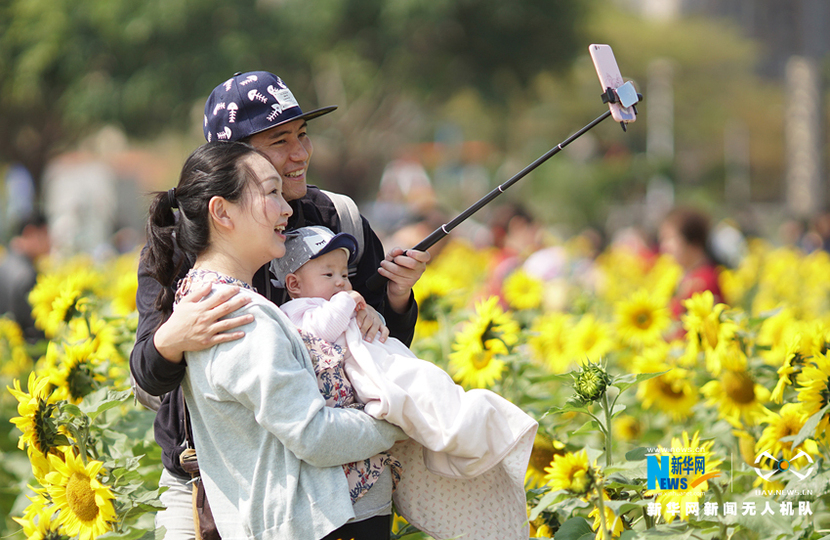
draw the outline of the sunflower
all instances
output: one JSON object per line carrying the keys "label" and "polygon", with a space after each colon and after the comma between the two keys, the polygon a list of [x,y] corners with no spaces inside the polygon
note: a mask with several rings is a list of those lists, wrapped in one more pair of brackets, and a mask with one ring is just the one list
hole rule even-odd
{"label": "sunflower", "polygon": [[756,384],[751,374],[745,370],[727,370],[721,374],[720,378],[707,383],[700,389],[707,399],[706,404],[710,406],[714,405],[718,407],[719,417],[726,420],[734,427],[738,428],[742,427],[742,422],[749,426],[757,425],[768,417],[770,411],[762,404],[769,400],[770,392],[760,384]]}
{"label": "sunflower", "polygon": [[[451,241],[441,252],[440,257],[429,264],[427,273],[436,275],[449,283],[452,294],[453,305],[458,306],[466,305],[480,285],[486,281],[493,259],[494,249],[477,249],[468,242],[456,239]],[[458,268],[464,268],[465,272],[459,272]]]}
{"label": "sunflower", "polygon": [[534,358],[545,363],[553,373],[562,373],[568,370],[572,362],[572,358],[567,355],[567,339],[570,334],[571,324],[571,316],[561,313],[546,313],[534,319],[530,329],[530,336],[528,340],[528,345]]}
{"label": "sunflower", "polygon": [[67,447],[63,453],[63,460],[53,454],[48,457],[54,470],[46,476],[48,492],[59,512],[58,521],[69,536],[79,535],[79,540],[91,540],[112,529],[112,523],[117,520],[113,502],[114,497],[109,487],[101,483],[97,478],[102,468],[102,463],[98,461],[91,461],[85,466],[80,456],[76,456],[72,447]]}
{"label": "sunflower", "polygon": [[22,433],[19,439],[18,448],[22,449],[26,447],[36,477],[41,478],[48,472],[49,467],[46,456],[57,447],[69,444],[68,439],[60,432],[56,417],[57,410],[56,397],[49,392],[49,377],[37,377],[33,371],[28,378],[28,393],[22,391],[18,380],[13,381],[14,388],[7,388],[18,401],[18,412],[20,416],[9,419]]}
{"label": "sunflower", "polygon": [[418,306],[418,318],[415,331],[417,337],[422,338],[430,337],[436,333],[439,327],[439,321],[442,315],[450,311],[454,301],[459,296],[454,291],[452,278],[446,273],[433,271],[430,267],[430,271],[425,272],[413,287],[413,293]]}
{"label": "sunflower", "polygon": [[759,351],[759,355],[770,365],[774,365],[780,362],[780,358],[785,355],[795,335],[800,333],[799,322],[795,318],[793,310],[788,307],[782,307],[775,313],[764,320],[758,333],[757,342],[764,347]]}
{"label": "sunflower", "polygon": [[645,279],[641,287],[649,290],[653,297],[661,301],[664,305],[668,305],[676,290],[677,286],[684,272],[682,266],[679,265],[673,257],[667,254],[661,254],[654,262]]}
{"label": "sunflower", "polygon": [[544,469],[546,473],[545,481],[553,491],[564,490],[579,496],[585,496],[594,488],[599,475],[599,471],[595,463],[591,464],[584,449],[576,454],[569,452],[562,455],[556,455],[550,465]]}
{"label": "sunflower", "polygon": [[528,463],[528,468],[525,477],[525,484],[528,489],[536,488],[542,486],[545,482],[545,467],[551,464],[555,456],[564,454],[565,445],[560,441],[552,439],[543,433],[537,431]]}
{"label": "sunflower", "polygon": [[577,398],[583,403],[592,403],[602,399],[608,386],[612,381],[604,366],[588,361],[578,370],[571,373],[573,380],[573,387]]}
{"label": "sunflower", "polygon": [[780,404],[783,400],[783,395],[786,388],[793,384],[794,375],[800,373],[805,361],[805,356],[802,352],[802,337],[800,333],[790,339],[790,344],[784,352],[784,363],[777,369],[778,380],[771,394],[771,400],[776,403]]}
{"label": "sunflower", "polygon": [[701,351],[705,354],[706,368],[714,376],[718,376],[725,367],[733,368],[743,367],[746,358],[739,346],[736,336],[739,329],[738,325],[725,314],[726,304],[714,304],[714,297],[710,290],[695,294],[689,299],[683,302],[686,312],[681,318],[684,328],[687,332],[687,338],[690,348]]}
{"label": "sunflower", "polygon": [[725,308],[724,304],[715,304],[713,292],[707,290],[693,294],[689,299],[683,301],[685,312],[681,318],[685,330],[698,337],[701,342],[714,346],[717,341],[718,328],[720,315]]}
{"label": "sunflower", "polygon": [[578,323],[574,326],[571,334],[571,338],[568,343],[568,357],[577,359],[582,363],[588,360],[598,360],[606,355],[615,346],[611,338],[609,328],[603,323],[590,314],[587,314],[582,316]]}
{"label": "sunflower", "polygon": [[756,449],[756,439],[753,434],[745,430],[737,429],[733,429],[732,433],[736,436],[738,445],[739,454],[744,463],[753,467],[755,466]]}
{"label": "sunflower", "polygon": [[617,417],[613,423],[612,428],[613,434],[616,439],[628,442],[637,440],[642,436],[643,430],[643,425],[641,421],[635,417],[627,414],[622,414]]}
{"label": "sunflower", "polygon": [[765,258],[771,247],[767,241],[760,239],[751,239],[748,243],[748,249],[739,266],[735,269],[723,268],[719,276],[719,284],[728,305],[749,307],[747,303],[751,298],[750,292],[758,286],[758,277]]}
{"label": "sunflower", "polygon": [[699,402],[698,391],[693,382],[693,372],[680,367],[675,367],[664,360],[667,353],[667,346],[648,348],[634,363],[634,373],[656,373],[667,372],[660,375],[643,381],[638,385],[637,396],[645,410],[654,408],[668,414],[673,420],[679,421],[689,417],[692,412],[692,407]]}
{"label": "sunflower", "polygon": [[34,502],[27,509],[22,518],[13,517],[12,519],[22,526],[24,534],[27,540],[67,540],[68,536],[64,532],[63,528],[57,519],[54,519],[54,507],[50,508],[45,505],[49,503],[42,498],[36,499],[29,498]]}
{"label": "sunflower", "polygon": [[667,256],[659,257],[654,261],[636,250],[625,246],[615,246],[601,253],[596,259],[595,263],[601,274],[602,280],[598,291],[602,299],[612,304],[628,297],[635,291],[645,287],[668,299],[676,285],[678,279],[681,274],[681,268]]}
{"label": "sunflower", "polygon": [[49,370],[51,383],[55,386],[54,394],[60,399],[65,399],[75,404],[80,403],[84,397],[96,389],[100,383],[106,380],[104,376],[94,371],[100,361],[94,353],[94,341],[86,341],[76,344],[63,344],[64,354],[59,368]]}
{"label": "sunflower", "polygon": [[[561,526],[557,513],[549,510],[542,510],[534,520],[529,521],[529,532],[530,538],[541,538],[554,539],[554,532],[558,530]],[[528,516],[531,512],[531,508],[528,505]]]}
{"label": "sunflower", "polygon": [[392,529],[392,533],[397,534],[404,530],[409,524],[407,520],[396,512],[394,512],[393,518]]}
{"label": "sunflower", "polygon": [[35,491],[35,495],[33,496],[26,495],[26,498],[30,500],[30,504],[23,512],[22,520],[28,521],[39,514],[49,509],[54,512],[54,508],[50,508],[51,502],[45,489],[47,488],[28,486]]}
{"label": "sunflower", "polygon": [[[596,535],[595,540],[605,540],[605,530],[607,529],[612,538],[620,537],[624,529],[624,524],[622,518],[617,516],[611,508],[604,506],[605,522],[605,527],[602,526],[600,515],[600,510],[597,504],[588,515],[589,518],[593,518],[592,528]],[[604,502],[610,500],[604,489],[602,495]]]}
{"label": "sunflower", "polygon": [[[59,276],[52,274],[40,274],[35,285],[29,295],[28,300],[32,307],[32,314],[38,328],[44,329],[52,311],[53,304],[61,294],[61,280]],[[47,332],[47,337],[53,337],[52,329],[50,324],[49,332]]]}
{"label": "sunflower", "polygon": [[[798,385],[798,401],[801,409],[808,418],[817,413],[827,405],[830,398],[830,361],[826,354],[817,354],[805,365],[796,380]],[[815,433],[817,438],[823,436],[826,440],[828,437],[828,414],[824,414],[817,425]]]}
{"label": "sunflower", "polygon": [[[698,431],[690,438],[687,432],[683,431],[680,438],[673,437],[670,448],[682,448],[699,450],[694,457],[702,457],[705,461],[704,474],[694,473],[685,473],[681,467],[680,474],[686,477],[690,489],[685,490],[673,490],[647,491],[645,496],[656,495],[655,502],[660,504],[662,515],[667,522],[672,522],[678,515],[668,511],[669,505],[679,508],[679,515],[682,520],[687,518],[686,503],[693,502],[698,502],[703,493],[708,489],[708,480],[705,480],[691,489],[691,484],[698,478],[718,471],[722,460],[713,455],[712,450],[715,441],[700,442]],[[695,478],[690,477],[689,474],[694,474]]]}
{"label": "sunflower", "polygon": [[664,302],[652,296],[645,290],[640,290],[627,300],[619,302],[616,306],[617,331],[624,343],[637,347],[647,346],[660,340],[664,331],[669,327],[671,321],[668,310]]}
{"label": "sunflower", "polygon": [[[783,440],[790,436],[798,434],[808,417],[797,403],[786,403],[778,413],[772,413],[765,422],[769,424],[763,431],[755,447],[755,455],[766,451],[775,456],[781,455],[786,460],[791,459],[795,453],[792,447],[792,441]],[[808,439],[804,444],[808,453],[814,453],[818,450],[814,441]]]}
{"label": "sunflower", "polygon": [[137,271],[133,271],[122,273],[115,279],[112,294],[113,298],[111,304],[115,314],[121,316],[128,316],[136,311],[136,294],[138,286]]}
{"label": "sunflower", "polygon": [[0,357],[3,361],[0,365],[0,373],[16,377],[31,369],[32,365],[32,360],[27,351],[23,333],[18,323],[13,320],[4,317],[0,317]]}
{"label": "sunflower", "polygon": [[532,276],[523,270],[519,269],[511,273],[505,280],[503,286],[503,290],[504,298],[511,307],[518,310],[528,310],[540,308],[543,292],[543,284],[541,280]]}
{"label": "sunflower", "polygon": [[449,355],[450,362],[449,367],[454,374],[454,378],[461,384],[470,388],[488,388],[501,378],[506,365],[505,361],[498,358],[509,352],[503,342],[497,339],[490,339],[486,346],[476,341],[459,338],[453,346],[454,352]]}
{"label": "sunflower", "polygon": [[534,523],[530,523],[531,529],[530,533],[532,538],[536,538],[551,539],[554,535],[549,526],[544,523],[540,523],[537,525]]}
{"label": "sunflower", "polygon": [[817,319],[826,309],[826,299],[829,291],[826,276],[830,268],[830,259],[824,250],[818,250],[805,256],[799,249],[780,248],[769,253],[765,260],[758,278],[759,284],[753,303],[753,309],[756,313],[775,308],[780,305],[788,305],[793,309],[796,317],[803,320]]}
{"label": "sunflower", "polygon": [[54,338],[63,326],[67,322],[79,314],[87,311],[91,302],[91,293],[97,288],[92,273],[80,269],[67,275],[55,274],[40,275],[36,284],[30,293],[28,298],[33,309],[32,313],[37,327],[43,330],[47,338]]}
{"label": "sunflower", "polygon": [[485,388],[490,386],[501,377],[506,364],[500,357],[509,354],[509,348],[518,342],[519,325],[508,313],[504,312],[498,304],[498,297],[492,296],[485,300],[477,302],[475,315],[457,335],[453,347],[453,351],[449,356],[449,366],[458,381],[463,385],[474,388]]}
{"label": "sunflower", "polygon": [[69,332],[66,340],[70,343],[77,343],[87,341],[91,342],[91,354],[101,359],[106,359],[116,362],[120,362],[124,360],[118,349],[118,343],[122,339],[119,335],[119,329],[115,324],[91,313],[89,317],[74,319],[68,323]]}

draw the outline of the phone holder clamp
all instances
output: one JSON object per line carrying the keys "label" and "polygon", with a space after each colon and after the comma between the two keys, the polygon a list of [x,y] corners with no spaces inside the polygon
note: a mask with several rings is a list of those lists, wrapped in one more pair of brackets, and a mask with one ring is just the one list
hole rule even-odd
{"label": "phone holder clamp", "polygon": [[[637,114],[636,104],[643,99],[642,94],[637,93],[632,83],[629,81],[615,89],[607,87],[605,91],[601,96],[603,103],[618,103],[623,107],[632,107],[635,115]],[[625,124],[621,123],[624,131],[626,130]]]}

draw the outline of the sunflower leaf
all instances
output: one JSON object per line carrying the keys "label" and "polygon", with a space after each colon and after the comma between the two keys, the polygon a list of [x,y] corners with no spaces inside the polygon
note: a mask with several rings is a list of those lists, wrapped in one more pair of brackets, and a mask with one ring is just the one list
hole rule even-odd
{"label": "sunflower leaf", "polygon": [[76,405],[69,403],[64,403],[60,409],[62,413],[67,413],[74,417],[79,417],[84,414],[80,408]]}
{"label": "sunflower leaf", "polygon": [[754,513],[739,512],[736,520],[739,525],[767,537],[772,537],[772,534],[786,534],[787,539],[795,537],[792,521],[785,519],[781,519],[777,511],[779,508],[779,502],[772,499],[759,497],[749,497],[743,500],[742,508],[746,505],[752,505],[755,509]]}
{"label": "sunflower leaf", "polygon": [[604,468],[604,470],[609,476],[616,473],[626,473],[630,476],[636,478],[647,478],[647,464],[642,460],[637,461],[628,461],[619,463],[615,463],[610,466]]}
{"label": "sunflower leaf", "polygon": [[822,467],[820,463],[817,470],[821,472],[810,474],[808,478],[802,479],[798,478],[793,475],[785,487],[786,492],[800,493],[804,498],[818,498],[830,492],[830,471],[822,471]]}
{"label": "sunflower leaf", "polygon": [[137,528],[130,527],[125,530],[119,531],[111,531],[97,536],[98,539],[105,540],[112,538],[113,539],[117,538],[120,540],[152,540],[154,537],[154,531],[148,531]]}
{"label": "sunflower leaf", "polygon": [[531,510],[530,517],[531,522],[543,511],[552,505],[572,497],[573,496],[563,490],[558,490],[556,491],[550,491],[541,497],[537,505]]}
{"label": "sunflower leaf", "polygon": [[392,533],[390,538],[393,540],[397,540],[406,536],[414,534],[421,532],[416,527],[409,523],[407,523],[396,533]]}
{"label": "sunflower leaf", "polygon": [[594,420],[588,420],[581,426],[569,434],[573,436],[589,433],[595,433],[599,428],[598,423]]}
{"label": "sunflower leaf", "polygon": [[638,461],[646,459],[646,454],[650,453],[648,448],[644,447],[638,447],[626,453],[625,456],[626,460],[631,461]]}
{"label": "sunflower leaf", "polygon": [[613,386],[618,388],[622,392],[631,387],[642,382],[664,374],[669,372],[668,370],[662,372],[652,373],[627,374],[615,377],[611,384]]}
{"label": "sunflower leaf", "polygon": [[97,405],[94,410],[85,411],[92,421],[99,415],[104,412],[119,406],[131,397],[131,393],[129,390],[123,391],[117,391],[107,390],[106,397],[104,397],[102,402]]}
{"label": "sunflower leaf", "polygon": [[564,522],[556,532],[556,540],[578,540],[586,535],[591,535],[591,539],[596,535],[586,519],[581,517],[573,517]]}
{"label": "sunflower leaf", "polygon": [[618,404],[614,405],[613,410],[611,414],[612,418],[617,416],[626,410],[626,405],[621,404]]}
{"label": "sunflower leaf", "polygon": [[537,383],[554,381],[565,382],[571,383],[573,379],[570,372],[563,374],[549,374],[537,376],[530,376],[526,379],[531,383]]}
{"label": "sunflower leaf", "polygon": [[560,414],[570,412],[576,412],[589,413],[590,411],[586,406],[575,403],[568,403],[563,407],[551,407],[544,415],[553,414]]}
{"label": "sunflower leaf", "polygon": [[642,485],[634,483],[630,480],[629,480],[617,475],[613,475],[608,477],[604,483],[604,487],[608,489],[632,490],[636,491],[642,488]]}
{"label": "sunflower leaf", "polygon": [[634,501],[622,500],[620,501],[614,500],[604,502],[605,506],[614,511],[615,515],[619,516],[628,512],[631,510],[646,507],[650,501],[644,500]]}
{"label": "sunflower leaf", "polygon": [[806,421],[797,435],[782,438],[782,441],[786,441],[792,437],[792,448],[796,448],[807,439],[812,437],[819,423],[825,414],[827,414],[830,409],[830,403],[814,414]]}

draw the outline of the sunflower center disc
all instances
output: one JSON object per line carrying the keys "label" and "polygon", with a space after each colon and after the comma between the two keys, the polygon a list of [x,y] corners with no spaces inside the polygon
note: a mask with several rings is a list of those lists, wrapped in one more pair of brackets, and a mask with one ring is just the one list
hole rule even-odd
{"label": "sunflower center disc", "polygon": [[493,356],[491,352],[487,351],[483,351],[473,356],[473,366],[478,370],[482,370],[488,366]]}
{"label": "sunflower center disc", "polygon": [[95,494],[90,485],[90,479],[82,474],[75,473],[68,479],[66,490],[66,496],[68,505],[74,514],[83,521],[92,521],[98,515],[98,508],[95,502]]}
{"label": "sunflower center disc", "polygon": [[647,329],[651,326],[652,322],[650,314],[645,312],[642,312],[636,315],[635,324],[639,329],[643,330]]}
{"label": "sunflower center disc", "polygon": [[723,383],[726,394],[735,402],[741,404],[747,404],[752,403],[755,399],[754,386],[754,382],[747,374],[739,372],[727,372],[723,379]]}

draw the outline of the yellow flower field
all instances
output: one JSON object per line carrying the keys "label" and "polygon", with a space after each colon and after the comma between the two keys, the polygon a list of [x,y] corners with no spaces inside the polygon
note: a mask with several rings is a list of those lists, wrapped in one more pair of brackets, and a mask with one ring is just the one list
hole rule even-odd
{"label": "yellow flower field", "polygon": [[[413,351],[442,367],[464,388],[490,388],[538,419],[540,427],[527,475],[528,517],[533,537],[563,540],[587,538],[820,539],[830,534],[830,433],[830,257],[823,253],[805,254],[755,241],[741,266],[721,273],[725,304],[704,293],[687,300],[682,318],[671,319],[668,304],[682,271],[663,256],[650,261],[615,247],[591,261],[563,245],[571,258],[557,277],[543,279],[520,267],[495,290],[489,276],[495,256],[454,240],[432,263],[414,290],[421,309]],[[152,438],[152,413],[135,404],[129,393],[128,357],[135,333],[135,253],[100,265],[81,258],[51,265],[30,295],[36,321],[50,341],[34,345],[24,343],[13,322],[0,319],[0,380],[8,389],[0,400],[0,411],[11,435],[1,441],[0,477],[9,488],[0,491],[0,506],[9,516],[0,526],[3,538],[136,538],[152,533],[152,514],[158,507],[159,450]],[[395,520],[395,537],[426,538],[399,518]]]}

